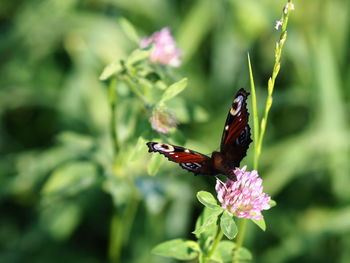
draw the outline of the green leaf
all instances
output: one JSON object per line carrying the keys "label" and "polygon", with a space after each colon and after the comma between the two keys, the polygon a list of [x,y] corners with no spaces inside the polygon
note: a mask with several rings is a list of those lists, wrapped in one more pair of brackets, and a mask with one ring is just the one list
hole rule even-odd
{"label": "green leaf", "polygon": [[192,233],[196,235],[197,237],[202,233],[208,229],[212,227],[212,225],[216,225],[216,224],[218,217],[223,211],[221,208],[214,208],[216,209],[207,208],[208,210],[205,216],[201,222],[197,224],[196,225],[196,229]]}
{"label": "green leaf", "polygon": [[166,89],[161,98],[160,103],[164,103],[165,101],[169,100],[177,95],[185,89],[187,85],[187,78],[183,78],[183,79],[173,84]]}
{"label": "green leaf", "polygon": [[123,68],[120,62],[121,61],[116,61],[106,66],[99,77],[100,80],[102,81],[106,80],[115,75],[121,72],[122,72]]}
{"label": "green leaf", "polygon": [[173,240],[167,241],[160,244],[153,248],[152,253],[161,256],[178,259],[181,260],[192,260],[198,257],[199,253],[199,248],[197,243],[193,241],[180,239],[175,239]]}
{"label": "green leaf", "polygon": [[271,199],[269,205],[270,203],[270,208],[271,208],[277,205],[277,202]]}
{"label": "green leaf", "polygon": [[[211,217],[213,212],[217,210],[215,209],[211,209],[207,207],[204,207],[203,211],[198,218],[196,222],[196,230],[202,226],[203,225],[209,220],[208,217]],[[214,238],[216,234],[217,230],[217,228],[215,224],[211,224],[213,225],[207,225],[207,227],[204,232],[197,234],[196,233],[196,237],[204,242],[205,239],[209,237],[210,237]]]}
{"label": "green leaf", "polygon": [[264,231],[266,230],[266,224],[264,218],[263,218],[259,220],[256,220],[252,219],[252,221]]}
{"label": "green leaf", "polygon": [[128,38],[134,42],[138,45],[140,41],[140,39],[135,28],[130,22],[130,21],[123,17],[122,16],[119,20],[119,23],[123,31],[128,37]]}
{"label": "green leaf", "polygon": [[197,105],[187,105],[183,99],[184,98],[178,97],[176,97],[166,102],[166,107],[171,108],[174,113],[175,113],[177,120],[181,123],[206,122],[208,120],[209,116],[205,109]]}
{"label": "green leaf", "polygon": [[222,262],[231,262],[234,254],[233,255],[233,250],[236,246],[236,244],[234,242],[225,240],[224,241],[220,241],[220,242],[214,253],[212,257],[215,261]]}
{"label": "green leaf", "polygon": [[43,206],[40,212],[40,224],[42,228],[47,230],[55,239],[60,240],[68,239],[79,224],[81,217],[82,212],[78,202],[74,204],[73,198],[71,201],[65,200],[61,200],[59,201],[55,199],[55,201],[49,204]]}
{"label": "green leaf", "polygon": [[227,238],[232,239],[237,235],[238,230],[235,222],[231,213],[230,213],[226,210],[225,210],[221,217],[220,224],[221,229]]}
{"label": "green leaf", "polygon": [[75,149],[80,149],[83,151],[89,151],[93,146],[94,148],[95,141],[94,143],[94,138],[89,136],[69,131],[65,131],[58,134],[57,139],[59,143],[66,145]]}
{"label": "green leaf", "polygon": [[65,165],[55,170],[45,184],[42,191],[42,194],[47,195],[52,195],[56,194],[63,195],[72,195],[88,187],[95,181],[96,177],[96,167],[92,164],[88,162],[74,162]]}
{"label": "green leaf", "polygon": [[[204,254],[208,253],[208,252],[212,245],[213,240],[214,240],[217,233],[217,226],[216,221],[215,223],[207,225],[207,226],[202,233],[198,234],[196,234],[196,236],[198,240],[198,244],[202,253]],[[203,211],[198,218],[196,222],[196,229],[200,228],[201,225],[205,224],[204,222],[208,220],[207,218],[211,216],[214,210],[207,207],[204,207]]]}
{"label": "green leaf", "polygon": [[216,200],[211,193],[204,191],[199,191],[197,194],[197,199],[205,206],[212,209],[219,208],[220,206],[218,205]]}
{"label": "green leaf", "polygon": [[129,161],[134,161],[141,157],[142,156],[144,156],[146,149],[147,151],[146,140],[141,136],[140,136],[137,141],[133,148],[132,153],[129,155],[128,160]]}
{"label": "green leaf", "polygon": [[137,49],[132,52],[131,55],[127,58],[126,63],[128,65],[132,65],[136,64],[136,63],[141,61],[147,59],[152,51],[152,48],[149,48],[145,49]]}
{"label": "green leaf", "polygon": [[253,135],[254,141],[253,139],[254,147],[254,167],[256,168],[258,165],[258,160],[259,156],[258,152],[258,148],[259,128],[259,118],[257,108],[258,108],[256,94],[255,86],[252,68],[249,53],[248,55],[248,65],[249,69],[250,87],[252,98],[252,103],[253,123]]}
{"label": "green leaf", "polygon": [[147,168],[147,170],[148,174],[152,176],[156,175],[160,167],[160,166],[162,159],[161,155],[159,154],[152,154],[152,156]]}
{"label": "green leaf", "polygon": [[250,251],[247,249],[243,247],[239,248],[236,252],[235,250],[234,257],[238,259],[238,261],[249,261],[253,259],[253,257]]}

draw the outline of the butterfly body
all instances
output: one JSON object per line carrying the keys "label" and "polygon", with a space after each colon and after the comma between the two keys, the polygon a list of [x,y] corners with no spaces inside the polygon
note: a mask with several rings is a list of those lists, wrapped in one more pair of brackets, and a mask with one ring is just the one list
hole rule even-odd
{"label": "butterfly body", "polygon": [[229,179],[235,180],[235,176],[233,173],[234,168],[239,166],[240,162],[246,155],[249,145],[252,141],[250,137],[250,128],[248,122],[249,112],[248,114],[246,102],[249,93],[242,89],[240,89],[237,93],[229,111],[225,124],[220,147],[220,151],[216,151],[212,152],[211,157],[205,155],[182,147],[169,144],[153,142],[148,142],[147,145],[149,149],[149,152],[157,152],[163,155],[171,161],[178,163],[183,168],[195,174],[199,174],[215,176],[215,175],[222,174],[226,175]]}

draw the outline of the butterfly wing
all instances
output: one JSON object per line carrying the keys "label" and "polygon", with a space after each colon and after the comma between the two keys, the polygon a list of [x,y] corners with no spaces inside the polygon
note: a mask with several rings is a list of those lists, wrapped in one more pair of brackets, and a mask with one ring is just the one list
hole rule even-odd
{"label": "butterfly wing", "polygon": [[252,140],[250,136],[251,135],[250,128],[248,123],[249,115],[246,101],[249,93],[243,89],[240,89],[237,93],[234,99],[227,117],[225,124],[221,142],[220,152],[225,156],[226,162],[232,164],[232,167],[237,167],[242,159],[246,156],[246,153]]}
{"label": "butterfly wing", "polygon": [[147,145],[149,149],[149,152],[157,152],[165,156],[169,160],[173,162],[179,163],[182,168],[187,170],[196,174],[200,174],[213,175],[218,173],[214,167],[211,158],[207,156],[197,152],[178,146],[168,144],[153,142],[148,142]]}

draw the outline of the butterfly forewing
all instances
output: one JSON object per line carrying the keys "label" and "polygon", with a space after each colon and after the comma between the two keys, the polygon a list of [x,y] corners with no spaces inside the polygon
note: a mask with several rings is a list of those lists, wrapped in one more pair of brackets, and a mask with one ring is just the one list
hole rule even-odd
{"label": "butterfly forewing", "polygon": [[225,124],[222,137],[220,151],[224,156],[226,158],[226,162],[232,162],[235,166],[239,166],[240,161],[244,158],[251,142],[250,134],[250,128],[248,122],[249,114],[247,109],[247,105],[246,101],[249,94],[244,89],[240,89],[237,93],[234,99],[228,114]]}
{"label": "butterfly forewing", "polygon": [[168,144],[153,142],[148,142],[147,145],[149,149],[149,152],[157,152],[163,155],[173,162],[179,163],[181,167],[196,174],[215,175],[220,174],[224,174],[231,179],[235,181],[235,176],[233,172],[234,168],[239,166],[240,162],[246,155],[250,143],[252,143],[250,129],[248,122],[249,115],[246,102],[249,94],[244,89],[240,89],[235,96],[227,117],[224,128],[221,141],[220,152],[213,152],[211,157],[202,154],[182,147]]}
{"label": "butterfly forewing", "polygon": [[203,154],[187,149],[183,147],[168,144],[153,142],[148,142],[147,145],[149,149],[149,152],[157,152],[163,155],[168,158],[168,160],[178,163],[183,168],[187,170],[196,174],[200,173],[201,174],[212,174],[214,171],[214,167],[212,166],[212,162],[211,158]]}

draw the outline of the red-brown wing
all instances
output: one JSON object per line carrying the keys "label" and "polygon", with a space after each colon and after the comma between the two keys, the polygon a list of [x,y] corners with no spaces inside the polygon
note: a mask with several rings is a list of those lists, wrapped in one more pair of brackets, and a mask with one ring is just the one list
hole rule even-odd
{"label": "red-brown wing", "polygon": [[220,150],[222,154],[226,156],[227,162],[232,163],[238,167],[240,162],[246,154],[249,147],[249,145],[252,141],[250,137],[250,128],[248,123],[249,115],[246,101],[249,93],[243,89],[240,89],[237,93],[234,99],[229,112],[226,120],[222,137]]}
{"label": "red-brown wing", "polygon": [[202,174],[213,175],[218,173],[213,166],[211,158],[207,156],[197,152],[178,146],[168,144],[153,142],[148,142],[147,145],[149,149],[149,152],[157,152],[163,155],[168,158],[168,160],[178,163],[182,168],[187,170],[196,174]]}

